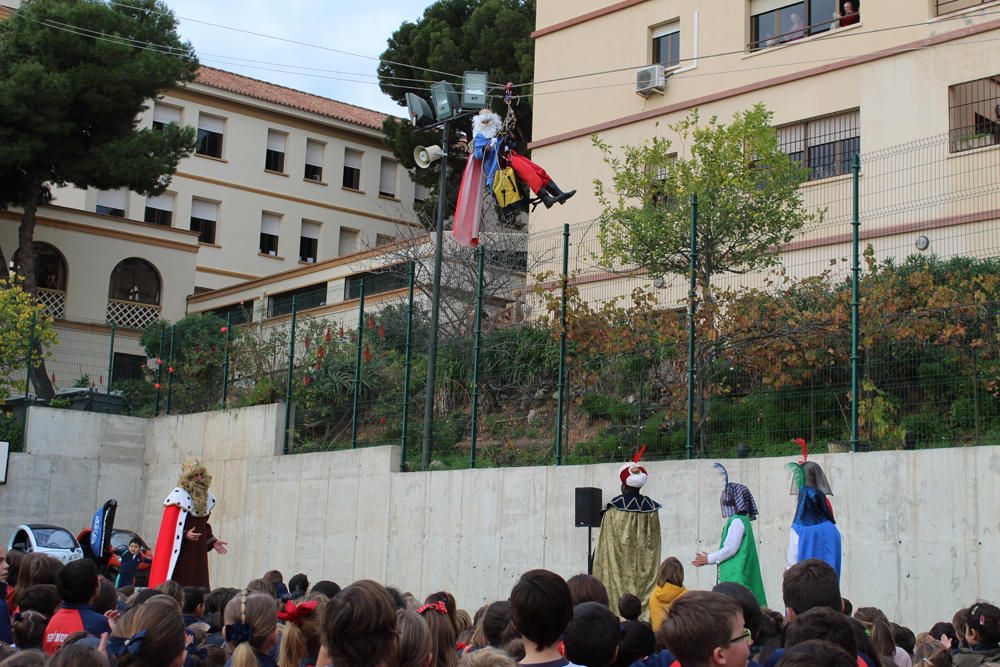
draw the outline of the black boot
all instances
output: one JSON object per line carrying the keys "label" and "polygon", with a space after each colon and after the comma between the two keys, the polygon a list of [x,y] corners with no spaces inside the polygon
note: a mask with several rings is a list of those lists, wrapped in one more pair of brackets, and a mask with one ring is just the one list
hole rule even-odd
{"label": "black boot", "polygon": [[550,192],[548,185],[544,186],[536,193],[540,201],[544,204],[547,209],[552,207],[556,203],[561,203],[557,196]]}
{"label": "black boot", "polygon": [[568,192],[563,192],[552,179],[550,180],[543,189],[547,189],[550,194],[554,196],[556,203],[562,204],[567,200],[575,195],[576,190],[572,190]]}

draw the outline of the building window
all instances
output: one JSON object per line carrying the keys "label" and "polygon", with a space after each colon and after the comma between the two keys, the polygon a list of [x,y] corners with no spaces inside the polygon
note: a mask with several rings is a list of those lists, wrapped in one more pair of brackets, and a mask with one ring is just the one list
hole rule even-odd
{"label": "building window", "polygon": [[174,206],[174,195],[170,194],[164,194],[156,196],[147,197],[144,218],[145,222],[163,226],[171,226],[172,222],[172,214]]}
{"label": "building window", "polygon": [[139,258],[128,258],[119,263],[112,272],[109,287],[109,299],[125,300],[154,305],[158,305],[160,300],[160,278],[154,267],[148,262]]}
{"label": "building window", "polygon": [[300,311],[326,305],[327,286],[325,282],[269,296],[268,301],[268,317],[274,317],[291,313],[293,298],[295,303],[296,310]]}
{"label": "building window", "polygon": [[674,202],[674,197],[665,192],[667,177],[670,169],[676,164],[678,157],[678,153],[671,153],[666,156],[668,164],[663,166],[658,169],[652,187],[651,197],[654,205],[673,206]]}
{"label": "building window", "polygon": [[985,146],[1000,144],[1000,75],[954,85],[949,87],[949,108],[950,152],[959,152]]}
{"label": "building window", "polygon": [[272,130],[268,130],[267,141],[267,146],[265,160],[265,170],[283,173],[284,169],[285,147],[287,136],[286,134]]}
{"label": "building window", "polygon": [[345,149],[345,158],[343,174],[343,187],[355,190],[360,190],[360,181],[362,154],[359,150]]}
{"label": "building window", "polygon": [[121,189],[110,191],[98,191],[97,196],[96,212],[100,214],[118,217],[125,217],[126,213],[127,190]]}
{"label": "building window", "polygon": [[305,174],[304,175],[305,179],[320,182],[322,181],[323,167],[323,161],[325,144],[312,140],[307,140],[306,147]]}
{"label": "building window", "polygon": [[190,223],[190,230],[199,233],[199,242],[203,243],[212,244],[216,243],[216,232],[218,212],[218,203],[206,201],[193,198],[192,205]]}
{"label": "building window", "polygon": [[277,257],[278,251],[279,232],[281,216],[271,213],[262,213],[259,246],[259,253]]}
{"label": "building window", "polygon": [[246,323],[253,319],[254,304],[254,300],[247,300],[247,301],[217,308],[210,311],[215,315],[224,321],[228,320],[231,325],[237,325]]}
{"label": "building window", "polygon": [[196,153],[200,155],[218,158],[222,157],[225,121],[221,118],[204,114],[200,114],[198,127]]}
{"label": "building window", "polygon": [[379,196],[395,198],[396,194],[397,168],[397,161],[382,156],[380,165]]}
{"label": "building window", "polygon": [[974,7],[993,1],[991,0],[936,0],[936,15],[941,15]]}
{"label": "building window", "polygon": [[680,59],[680,31],[678,22],[674,22],[657,28],[652,31],[652,64],[660,64],[668,68],[679,65]]}
{"label": "building window", "polygon": [[793,160],[798,162],[809,169],[808,180],[812,181],[849,173],[855,156],[860,153],[859,111],[854,111],[811,120],[779,128],[779,147]]}
{"label": "building window", "polygon": [[414,202],[422,202],[426,201],[429,195],[429,191],[427,187],[419,184],[414,184]]}
{"label": "building window", "polygon": [[[41,288],[62,291],[66,291],[67,277],[67,265],[62,253],[52,245],[42,242],[35,242],[32,244],[33,250],[36,285]],[[17,272],[22,273],[20,248],[13,255],[13,267]]]}
{"label": "building window", "polygon": [[342,256],[351,254],[357,251],[360,231],[344,227],[341,227],[339,231],[338,248],[338,256]]}
{"label": "building window", "polygon": [[751,0],[751,37],[750,50],[762,49],[797,40],[807,36],[826,32],[839,26],[847,26],[860,20],[859,8],[861,0],[800,0],[796,3],[785,0]]}
{"label": "building window", "polygon": [[299,255],[299,261],[313,263],[317,261],[318,253],[318,242],[320,234],[320,223],[302,220]]}
{"label": "building window", "polygon": [[345,280],[344,300],[356,299],[360,297],[361,280],[364,279],[366,296],[385,292],[407,287],[408,283],[408,270],[405,264],[399,264],[372,271],[366,272],[348,276]]}
{"label": "building window", "polygon": [[144,370],[147,364],[147,357],[142,355],[138,355],[115,352],[113,356],[113,361],[112,365],[114,381],[139,380],[144,380]]}
{"label": "building window", "polygon": [[152,126],[154,129],[161,130],[168,124],[175,124],[180,125],[181,119],[181,109],[179,108],[163,104],[159,102],[154,103]]}

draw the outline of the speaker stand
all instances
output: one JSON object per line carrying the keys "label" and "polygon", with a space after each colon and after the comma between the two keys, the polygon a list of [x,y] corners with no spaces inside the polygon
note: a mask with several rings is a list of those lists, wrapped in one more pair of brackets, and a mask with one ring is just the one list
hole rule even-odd
{"label": "speaker stand", "polygon": [[588,575],[592,575],[593,573],[594,556],[592,534],[592,526],[588,526],[588,535],[587,558],[587,564],[588,562],[587,571]]}

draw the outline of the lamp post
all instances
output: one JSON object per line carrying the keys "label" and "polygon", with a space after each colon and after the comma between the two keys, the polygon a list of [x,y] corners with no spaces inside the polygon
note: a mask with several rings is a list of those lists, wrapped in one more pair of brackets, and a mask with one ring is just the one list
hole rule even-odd
{"label": "lamp post", "polygon": [[462,108],[482,107],[486,101],[487,75],[483,72],[466,72],[463,77],[463,94],[460,106],[457,93],[449,82],[441,81],[430,86],[434,114],[426,101],[413,93],[406,93],[406,101],[411,120],[416,127],[442,126],[442,135],[440,152],[417,147],[414,152],[415,162],[422,168],[428,168],[432,162],[441,159],[435,227],[435,241],[431,301],[431,317],[429,338],[421,465],[426,469],[430,464],[433,445],[436,361],[437,356],[443,243],[447,182],[447,163],[451,121],[463,117]]}

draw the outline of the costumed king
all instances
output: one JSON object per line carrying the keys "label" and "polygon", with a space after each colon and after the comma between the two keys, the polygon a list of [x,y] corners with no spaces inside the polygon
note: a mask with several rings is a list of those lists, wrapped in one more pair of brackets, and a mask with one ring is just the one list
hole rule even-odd
{"label": "costumed king", "polygon": [[157,539],[153,562],[150,571],[149,587],[155,587],[167,580],[173,580],[184,586],[209,587],[208,552],[215,551],[221,554],[227,554],[227,543],[215,537],[208,521],[217,499],[209,490],[212,479],[202,464],[193,460],[187,460],[182,466],[182,472],[178,485],[164,501],[164,513]]}
{"label": "costumed king", "polygon": [[748,487],[742,484],[729,481],[728,473],[722,464],[716,462],[713,467],[723,476],[724,486],[720,499],[721,515],[728,520],[723,530],[720,548],[712,553],[698,552],[691,564],[698,567],[710,564],[718,564],[718,582],[733,582],[741,584],[752,592],[762,607],[767,605],[755,539],[751,524],[757,518],[758,513],[755,501]]}
{"label": "costumed king", "polygon": [[801,461],[786,464],[793,474],[791,494],[797,496],[797,506],[790,533],[787,557],[787,568],[808,558],[818,558],[830,564],[840,577],[842,555],[841,534],[835,520],[832,507],[827,496],[833,495],[829,482],[822,469],[815,461],[808,461],[808,447],[804,439],[798,437],[795,441],[803,451]]}
{"label": "costumed king", "polygon": [[639,597],[643,606],[642,617],[648,618],[648,601],[654,585],[661,554],[661,530],[658,512],[662,505],[639,492],[648,480],[647,470],[638,463],[646,447],[643,447],[631,462],[624,464],[619,471],[621,494],[613,498],[603,512],[594,561],[594,575],[604,583],[611,601],[617,601],[624,593],[631,593]]}

